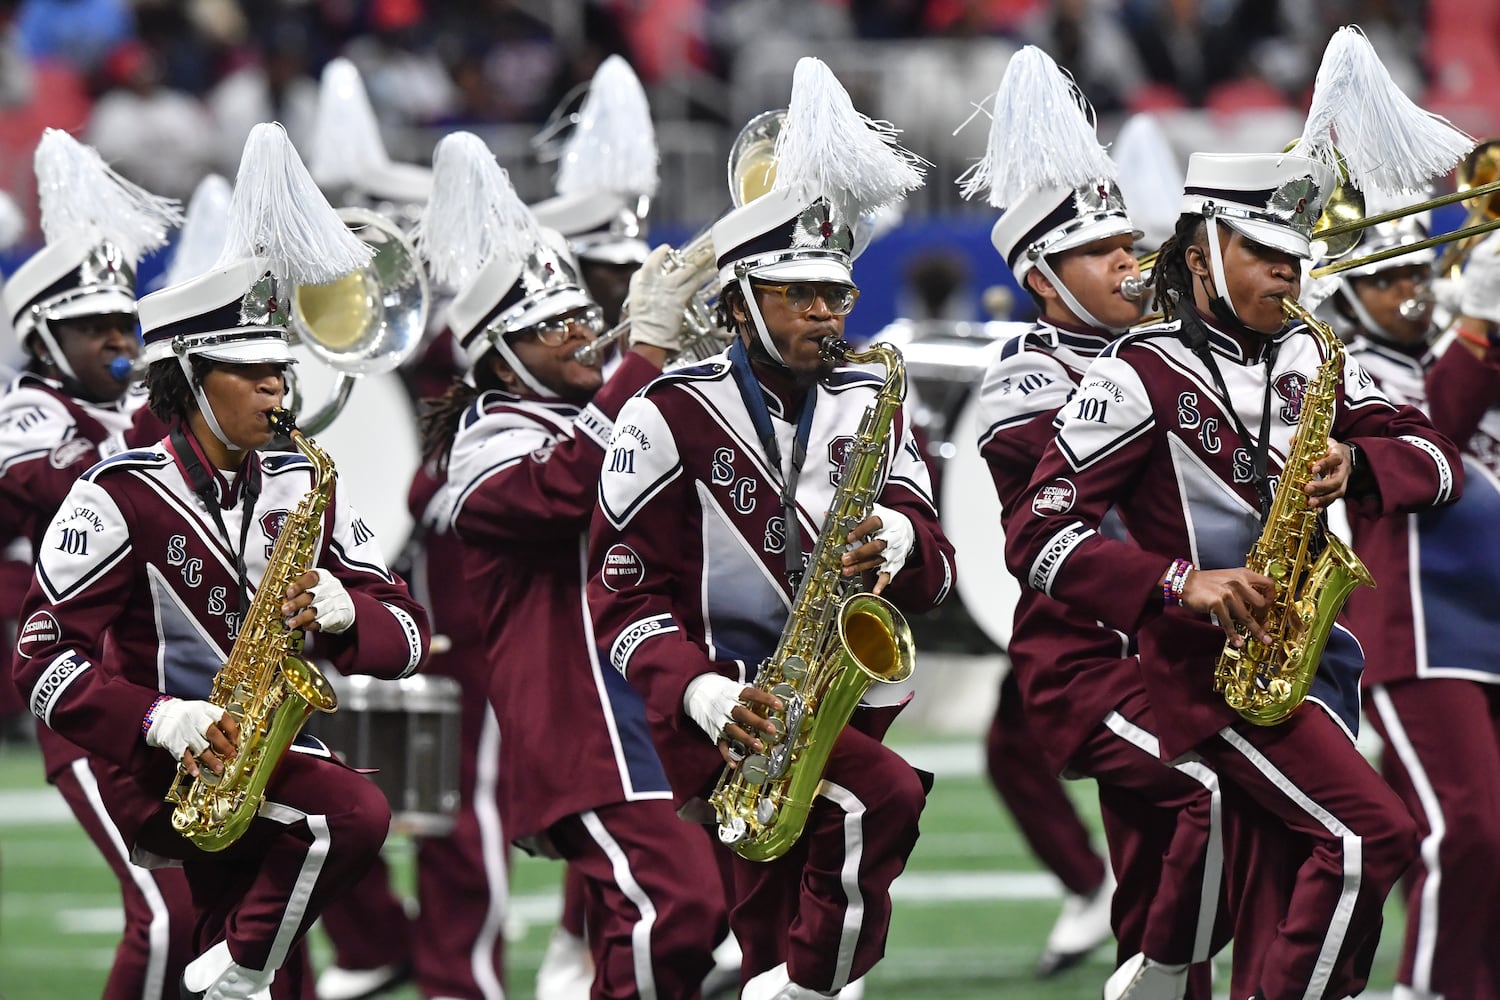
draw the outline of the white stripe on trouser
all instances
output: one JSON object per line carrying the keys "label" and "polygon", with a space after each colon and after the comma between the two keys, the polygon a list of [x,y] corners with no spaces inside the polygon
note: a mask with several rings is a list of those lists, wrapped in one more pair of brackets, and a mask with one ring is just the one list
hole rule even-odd
{"label": "white stripe on trouser", "polygon": [[151,872],[131,863],[129,850],[103,803],[96,778],[86,757],[71,761],[70,769],[89,803],[97,822],[102,826],[135,885],[144,898],[152,916],[148,931],[149,951],[142,988],[142,997],[154,1000],[163,995],[171,934],[170,913]]}
{"label": "white stripe on trouser", "polygon": [[656,990],[651,951],[651,936],[656,917],[655,906],[635,878],[625,852],[609,833],[595,811],[589,810],[578,814],[585,828],[610,861],[617,886],[641,914],[631,931],[632,951],[638,994],[643,1000],[655,1000]]}
{"label": "white stripe on trouser", "polygon": [[331,842],[331,836],[326,815],[305,813],[285,804],[266,801],[257,815],[289,826],[299,821],[305,821],[313,838],[288,899],[267,959],[266,970],[280,969],[285,962],[290,949],[298,939],[298,930],[304,919],[310,899],[327,858]]}
{"label": "white stripe on trouser", "polygon": [[1316,820],[1330,833],[1341,839],[1343,859],[1343,887],[1310,980],[1303,995],[1306,1000],[1318,1000],[1324,995],[1345,939],[1362,883],[1362,840],[1322,806],[1310,798],[1242,736],[1227,726],[1218,733],[1228,744],[1243,755],[1291,801]]}
{"label": "white stripe on trouser", "polygon": [[818,794],[830,800],[844,811],[844,862],[840,872],[841,883],[847,902],[830,991],[838,991],[848,984],[865,914],[865,906],[858,879],[863,850],[863,820],[866,813],[866,805],[849,790],[826,779],[819,785]]}
{"label": "white stripe on trouser", "polygon": [[508,886],[506,874],[506,846],[496,798],[497,776],[501,739],[497,718],[491,708],[486,704],[477,753],[477,774],[473,798],[476,821],[479,829],[488,903],[484,920],[471,950],[471,972],[484,1000],[504,1000],[504,988],[495,967],[494,952],[497,939],[503,931],[508,907]]}
{"label": "white stripe on trouser", "polygon": [[1406,771],[1423,810],[1430,832],[1422,841],[1420,853],[1426,872],[1419,904],[1411,918],[1418,922],[1410,984],[1414,990],[1426,994],[1432,991],[1431,981],[1439,926],[1439,897],[1442,879],[1440,851],[1446,834],[1446,820],[1430,779],[1408,736],[1385,686],[1379,685],[1372,688],[1372,700],[1389,737],[1388,742]]}
{"label": "white stripe on trouser", "polygon": [[[1208,961],[1212,947],[1212,933],[1216,917],[1223,872],[1224,855],[1222,821],[1222,796],[1217,774],[1204,761],[1184,760],[1169,766],[1202,785],[1209,794],[1210,802],[1209,830],[1205,850],[1203,880],[1200,889],[1200,902],[1191,961],[1195,963]],[[1160,756],[1159,741],[1155,735],[1127,719],[1117,711],[1111,711],[1103,722],[1112,732],[1157,760]]]}

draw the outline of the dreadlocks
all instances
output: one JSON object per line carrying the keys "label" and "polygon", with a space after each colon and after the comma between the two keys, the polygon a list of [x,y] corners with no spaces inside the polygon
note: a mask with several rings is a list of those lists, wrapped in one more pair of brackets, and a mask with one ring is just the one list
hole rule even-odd
{"label": "dreadlocks", "polygon": [[1173,234],[1160,247],[1154,268],[1152,283],[1155,300],[1168,321],[1177,318],[1181,302],[1185,300],[1189,305],[1193,300],[1192,282],[1193,276],[1186,263],[1185,255],[1188,247],[1206,240],[1206,225],[1202,214],[1184,214],[1179,217]]}
{"label": "dreadlocks", "polygon": [[422,399],[423,412],[420,417],[421,450],[424,462],[431,464],[440,471],[446,468],[452,445],[457,433],[462,416],[482,393],[491,389],[505,389],[495,372],[492,360],[498,356],[492,348],[482,356],[473,369],[474,385],[461,378],[455,378],[442,397]]}

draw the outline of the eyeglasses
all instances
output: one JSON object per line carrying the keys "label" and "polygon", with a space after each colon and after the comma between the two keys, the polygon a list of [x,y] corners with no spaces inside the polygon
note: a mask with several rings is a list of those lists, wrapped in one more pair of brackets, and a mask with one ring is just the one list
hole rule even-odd
{"label": "eyeglasses", "polygon": [[532,333],[540,343],[548,347],[558,347],[565,343],[574,327],[581,327],[589,331],[592,336],[596,337],[603,332],[604,326],[602,310],[598,307],[589,307],[582,311],[542,322],[515,332],[512,336]]}
{"label": "eyeglasses", "polygon": [[844,316],[851,312],[860,294],[859,289],[853,286],[835,283],[798,282],[785,284],[755,284],[756,288],[779,293],[789,310],[799,314],[809,312],[817,299],[821,298],[830,313],[836,316]]}

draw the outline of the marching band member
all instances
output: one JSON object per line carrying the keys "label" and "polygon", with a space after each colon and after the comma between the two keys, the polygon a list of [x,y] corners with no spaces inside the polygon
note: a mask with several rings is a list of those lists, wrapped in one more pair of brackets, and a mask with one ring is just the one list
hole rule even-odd
{"label": "marching band member", "polygon": [[[4,288],[3,305],[29,363],[0,398],[0,522],[31,552],[39,551],[44,531],[78,477],[111,451],[156,441],[167,428],[141,405],[145,395],[130,391],[130,370],[138,352],[134,271],[140,255],[165,243],[168,229],[181,219],[175,202],[154,196],[118,177],[93,150],[60,131],[48,129],[36,151],[35,164],[47,245],[22,264]],[[177,998],[177,978],[191,956],[195,916],[186,882],[177,870],[148,871],[131,865],[114,820],[101,808],[96,791],[100,773],[110,765],[37,721],[37,736],[47,780],[55,785],[116,876],[121,889],[126,924],[104,989],[106,999]],[[11,621],[21,606],[32,577],[29,559],[15,589],[5,591],[0,615]]]}
{"label": "marching band member", "polygon": [[[507,839],[545,856],[562,857],[588,881],[587,924],[595,970],[592,997],[696,997],[724,923],[722,905],[704,887],[718,884],[711,856],[701,834],[678,821],[646,730],[645,706],[616,673],[603,668],[589,640],[584,588],[586,534],[612,420],[625,400],[658,374],[666,357],[677,348],[683,305],[691,289],[664,268],[665,250],[656,251],[633,286],[633,344],[611,379],[574,359],[575,351],[603,329],[598,308],[578,285],[571,268],[520,201],[483,141],[468,133],[454,133],[438,146],[434,191],[418,239],[439,280],[459,287],[447,320],[470,360],[472,384],[459,384],[426,419],[423,451],[446,461],[454,530],[464,545],[464,572],[481,611],[491,664],[492,746],[498,754],[501,823]],[[569,751],[556,752],[560,733]]]}
{"label": "marching band member", "polygon": [[[265,996],[276,973],[328,900],[361,875],[381,848],[390,810],[374,785],[336,762],[314,741],[282,757],[249,830],[223,852],[207,852],[173,829],[164,795],[181,769],[220,773],[237,752],[240,727],[223,707],[203,700],[236,639],[287,514],[304,499],[313,480],[305,458],[261,452],[272,436],[266,413],[281,402],[289,354],[285,322],[293,283],[327,281],[362,265],[369,251],[346,231],[312,185],[279,125],[262,125],[248,139],[236,188],[230,241],[214,270],[140,301],[150,406],[174,430],[159,443],[100,462],[77,481],[43,538],[12,671],[34,715],[105,762],[97,791],[137,864],[182,866],[201,912],[197,949],[180,980],[183,997],[242,998]],[[317,633],[319,652],[344,670],[394,676],[415,672],[426,652],[426,616],[385,568],[374,537],[335,486],[315,547],[317,566],[289,583],[278,607],[287,627]]]}
{"label": "marching band member", "polygon": [[[774,706],[774,697],[753,687],[755,664],[771,653],[784,626],[803,556],[817,537],[846,452],[881,380],[863,371],[834,367],[819,356],[823,341],[840,335],[858,294],[851,275],[852,221],[920,185],[920,172],[888,132],[870,126],[822,62],[803,58],[795,71],[791,104],[778,153],[777,189],[724,216],[712,230],[721,284],[721,314],[739,338],[726,356],[662,377],[626,404],[615,421],[590,540],[591,634],[608,677],[627,680],[645,699],[652,732],[676,802],[697,822],[712,819],[703,800],[732,754],[729,740],[757,750],[769,724],[745,703]],[[889,889],[915,843],[926,787],[915,769],[856,725],[843,730],[834,747],[799,843],[783,857],[762,864],[730,856],[736,893],[730,921],[743,950],[746,1000],[828,996],[868,971],[883,952],[891,911]],[[850,532],[845,574],[876,573],[875,587],[912,611],[927,610],[948,595],[954,560],[929,499],[928,474],[901,415],[885,448],[889,463],[872,514]]]}
{"label": "marching band member", "polygon": [[[1401,803],[1353,746],[1360,653],[1351,633],[1334,624],[1310,700],[1274,729],[1246,724],[1213,689],[1214,664],[1226,642],[1241,648],[1244,633],[1264,644],[1272,640],[1260,622],[1276,595],[1273,581],[1243,565],[1274,491],[1272,477],[1296,476],[1314,509],[1340,498],[1373,513],[1398,513],[1452,502],[1463,484],[1455,448],[1415,410],[1392,405],[1354,362],[1346,362],[1333,388],[1332,441],[1308,469],[1278,469],[1324,355],[1321,342],[1284,319],[1283,297],[1296,298],[1311,229],[1330,184],[1331,172],[1301,155],[1193,155],[1188,165],[1182,217],[1156,263],[1157,301],[1170,303],[1173,321],[1132,334],[1105,350],[1091,366],[1012,516],[1006,562],[1028,585],[1111,627],[1138,636],[1141,668],[1164,761],[1192,753],[1308,845],[1285,905],[1257,915],[1268,930],[1260,955],[1260,997],[1343,997],[1362,989],[1377,940],[1383,899],[1416,853],[1415,827]],[[1099,530],[1110,507],[1117,509],[1132,540],[1110,539]]]}
{"label": "marching band member", "polygon": [[[1200,964],[1193,995],[1209,996],[1207,959],[1222,941],[1212,941],[1222,876],[1223,824],[1217,777],[1201,760],[1165,766],[1159,758],[1156,725],[1127,637],[1037,591],[1023,588],[1009,650],[1014,681],[1010,706],[1004,688],[990,744],[1001,724],[1011,728],[1002,745],[1036,746],[1041,766],[1027,766],[1026,754],[1010,754],[1004,764],[1056,778],[1060,772],[1095,777],[1119,887],[1114,903],[1119,969],[1104,988],[1105,999],[1155,997],[1177,1000],[1185,994],[1189,964]],[[1005,209],[992,234],[996,248],[1042,311],[1035,329],[1005,344],[981,384],[982,450],[1001,501],[1003,523],[1011,531],[1035,466],[1055,433],[1054,421],[1096,357],[1142,315],[1141,297],[1126,295],[1124,280],[1140,278],[1132,248],[1138,234],[1115,182],[1116,167],[1095,137],[1082,97],[1050,58],[1033,46],[1013,56],[996,96],[989,152],[967,177],[966,195],[988,187],[991,204]],[[1036,114],[1038,93],[1052,114]],[[1068,827],[1062,815],[1044,830]]]}
{"label": "marching band member", "polygon": [[[1415,1000],[1455,997],[1500,998],[1500,965],[1487,932],[1500,890],[1500,873],[1490,861],[1500,849],[1500,679],[1494,657],[1500,620],[1494,603],[1500,588],[1491,540],[1500,507],[1496,440],[1500,440],[1500,353],[1492,348],[1491,332],[1500,313],[1500,259],[1494,241],[1478,246],[1462,278],[1462,315],[1452,337],[1432,348],[1431,300],[1420,295],[1430,284],[1434,252],[1428,249],[1344,271],[1334,301],[1357,326],[1350,353],[1393,401],[1422,408],[1445,435],[1463,445],[1464,494],[1444,510],[1378,519],[1350,512],[1354,543],[1379,586],[1350,595],[1350,620],[1365,649],[1366,714],[1385,742],[1382,769],[1416,820],[1423,847],[1406,886],[1407,928],[1398,971],[1398,997]],[[1411,217],[1367,230],[1357,252],[1363,254],[1412,242],[1428,235],[1421,219]],[[1367,193],[1367,212],[1382,209]]]}

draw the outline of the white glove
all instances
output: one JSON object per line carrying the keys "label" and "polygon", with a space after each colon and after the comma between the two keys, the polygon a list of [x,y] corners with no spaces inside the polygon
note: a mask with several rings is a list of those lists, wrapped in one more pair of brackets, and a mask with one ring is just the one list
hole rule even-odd
{"label": "white glove", "polygon": [[[704,260],[690,259],[678,264],[669,246],[663,245],[654,249],[639,269],[632,275],[627,305],[631,325],[629,342],[657,347],[673,354],[680,349],[685,309],[704,280]],[[713,266],[710,257],[706,266]]]}
{"label": "white glove", "polygon": [[223,708],[202,700],[182,700],[174,698],[157,703],[146,737],[147,745],[164,748],[176,758],[181,758],[186,749],[196,756],[210,746],[206,736],[208,729],[217,724],[224,715]]}
{"label": "white glove", "polygon": [[877,571],[893,579],[904,565],[914,546],[915,534],[910,520],[906,515],[877,503],[872,505],[871,514],[880,518],[882,527],[872,535],[872,540],[884,540],[887,547],[882,553],[883,563]]}
{"label": "white glove", "polygon": [[1462,273],[1462,283],[1460,305],[1461,314],[1493,323],[1500,323],[1500,241],[1491,235],[1474,248]]}
{"label": "white glove", "polygon": [[318,583],[306,591],[311,597],[316,621],[321,632],[338,634],[346,631],[355,624],[355,605],[342,582],[327,569],[317,567]]}
{"label": "white glove", "polygon": [[685,710],[693,720],[709,737],[710,741],[716,744],[722,737],[724,728],[731,720],[732,709],[739,703],[740,695],[744,688],[742,683],[715,673],[707,673],[694,678],[686,687],[683,702]]}

